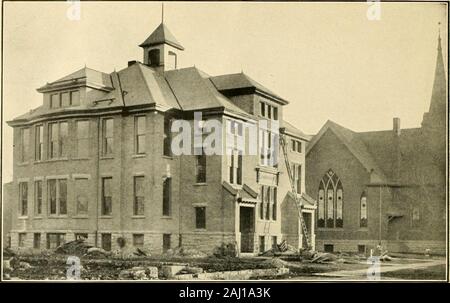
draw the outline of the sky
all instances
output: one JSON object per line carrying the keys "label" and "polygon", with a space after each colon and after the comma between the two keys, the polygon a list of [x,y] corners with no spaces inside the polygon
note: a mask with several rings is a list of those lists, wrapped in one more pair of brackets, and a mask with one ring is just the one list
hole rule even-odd
{"label": "sky", "polygon": [[[179,68],[195,66],[212,76],[221,74],[243,72],[290,102],[284,109],[284,118],[308,134],[316,134],[327,120],[332,120],[355,131],[383,130],[392,129],[392,117],[400,117],[402,128],[420,127],[423,113],[428,110],[434,76],[438,31],[440,22],[444,60],[447,67],[447,7],[438,3],[380,3],[380,20],[369,20],[366,13],[374,7],[367,3],[245,3],[241,2],[209,3],[166,2],[164,6],[164,22],[186,50],[179,56]],[[35,89],[86,66],[108,73],[125,68],[130,60],[143,60],[142,49],[137,46],[161,23],[161,2],[85,2],[80,4],[80,20],[71,20],[66,15],[72,4],[64,2],[4,2],[3,55],[3,124],[2,183],[12,181],[12,130],[5,122],[43,104],[42,96]]]}

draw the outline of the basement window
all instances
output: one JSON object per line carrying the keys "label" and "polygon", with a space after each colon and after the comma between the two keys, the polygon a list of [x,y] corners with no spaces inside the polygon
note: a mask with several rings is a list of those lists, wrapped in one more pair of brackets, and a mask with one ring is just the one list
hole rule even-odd
{"label": "basement window", "polygon": [[25,247],[26,235],[26,233],[19,233],[18,238],[18,246],[21,247]]}
{"label": "basement window", "polygon": [[33,246],[34,249],[40,249],[41,238],[41,234],[39,233],[34,233]]}
{"label": "basement window", "polygon": [[334,252],[334,245],[330,244],[324,244],[324,251],[327,252],[331,253]]}
{"label": "basement window", "polygon": [[144,245],[144,234],[133,234],[133,246],[136,247],[142,248]]}
{"label": "basement window", "polygon": [[65,241],[65,234],[61,233],[48,233],[47,236],[47,249],[54,249],[58,247],[64,243]]}
{"label": "basement window", "polygon": [[163,252],[167,252],[170,248],[171,250],[171,234],[163,234]]}
{"label": "basement window", "polygon": [[196,229],[206,229],[206,207],[195,207],[195,215],[196,225]]}
{"label": "basement window", "polygon": [[111,251],[111,235],[110,233],[106,233],[101,235],[101,239],[102,249],[104,249],[106,251]]}

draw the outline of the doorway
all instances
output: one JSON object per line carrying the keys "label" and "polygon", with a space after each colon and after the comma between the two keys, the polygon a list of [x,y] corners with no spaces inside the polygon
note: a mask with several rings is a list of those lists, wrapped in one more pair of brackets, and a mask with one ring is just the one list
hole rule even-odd
{"label": "doorway", "polygon": [[240,223],[241,245],[241,253],[253,253],[254,249],[254,207],[248,207],[240,206]]}

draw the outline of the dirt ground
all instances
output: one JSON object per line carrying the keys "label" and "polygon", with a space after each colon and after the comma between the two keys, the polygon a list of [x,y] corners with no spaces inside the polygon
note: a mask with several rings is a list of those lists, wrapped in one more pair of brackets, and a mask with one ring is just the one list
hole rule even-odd
{"label": "dirt ground", "polygon": [[[341,271],[360,271],[368,268],[367,260],[347,258],[343,261],[323,264],[317,263],[312,263],[308,260],[301,261],[293,257],[287,258],[258,257],[254,258],[214,257],[215,256],[195,258],[168,256],[142,256],[131,259],[124,259],[109,257],[94,257],[82,256],[80,259],[82,280],[118,280],[120,272],[139,266],[153,266],[158,268],[159,278],[164,279],[161,274],[163,265],[176,264],[187,264],[192,267],[201,267],[204,272],[233,271],[251,269],[265,269],[279,267],[289,267],[289,274],[275,277],[259,277],[264,280],[277,279],[320,279],[316,274]],[[7,272],[11,280],[66,280],[67,262],[67,255],[53,254],[51,255],[39,255],[15,256],[15,263],[26,262],[28,266],[15,266],[12,271]],[[445,279],[445,264],[421,269],[403,269],[391,272],[383,273],[383,278],[390,279],[406,279],[439,280]],[[418,259],[396,258],[395,264],[415,264],[427,261]],[[393,263],[385,265],[389,266]]]}

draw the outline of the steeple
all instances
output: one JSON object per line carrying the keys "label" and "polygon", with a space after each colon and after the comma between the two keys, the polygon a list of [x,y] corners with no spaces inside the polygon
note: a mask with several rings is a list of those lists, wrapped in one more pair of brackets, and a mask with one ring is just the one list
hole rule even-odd
{"label": "steeple", "polygon": [[447,86],[446,77],[442,52],[441,40],[440,31],[439,32],[438,39],[437,56],[435,70],[434,80],[429,110],[429,112],[424,114],[424,118],[422,124],[424,126],[439,127],[443,127],[445,131],[446,105],[448,103],[447,96]]}
{"label": "steeple", "polygon": [[[177,68],[178,60],[178,53],[184,50],[184,48],[177,40],[164,23],[161,23],[150,35],[144,42],[138,45],[143,48],[144,54],[144,63],[154,68],[159,71],[169,70]],[[162,17],[163,19],[163,12]]]}

